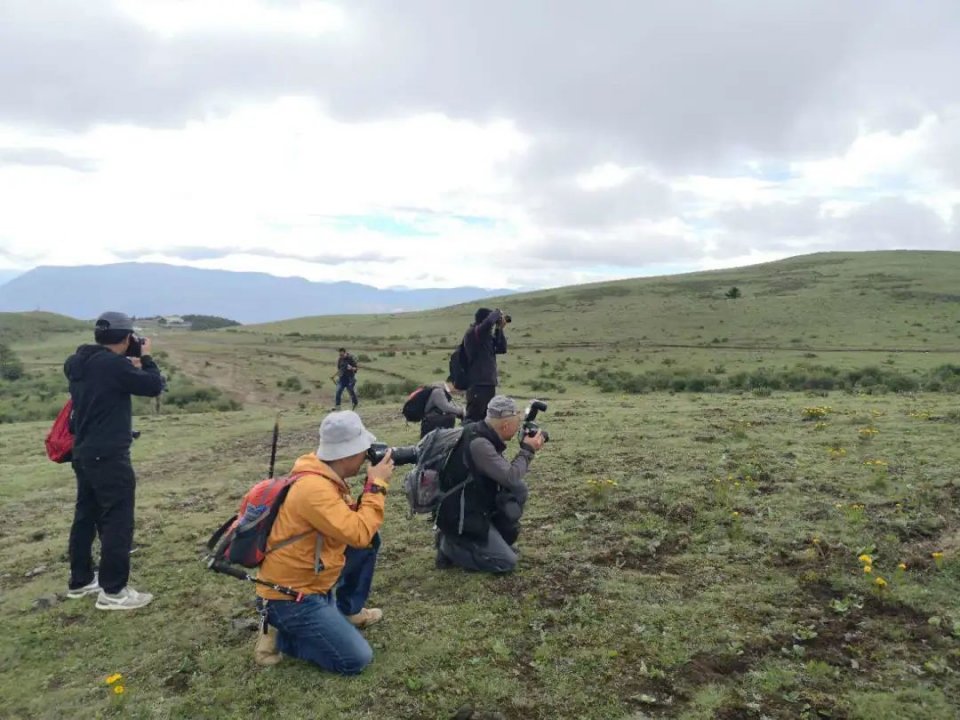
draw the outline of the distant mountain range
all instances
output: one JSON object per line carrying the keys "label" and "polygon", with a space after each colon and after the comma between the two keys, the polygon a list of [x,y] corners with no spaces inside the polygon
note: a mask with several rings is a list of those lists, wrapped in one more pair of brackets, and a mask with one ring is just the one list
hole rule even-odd
{"label": "distant mountain range", "polygon": [[512,290],[463,287],[439,289],[382,289],[351,282],[320,283],[298,278],[282,278],[263,273],[219,271],[155,263],[121,263],[99,266],[41,266],[17,276],[0,285],[0,311],[13,312],[43,310],[81,319],[93,318],[110,308],[140,317],[177,314],[204,314],[229,318],[244,323],[260,323],[312,315],[361,314],[432,309],[486,298],[511,294]]}

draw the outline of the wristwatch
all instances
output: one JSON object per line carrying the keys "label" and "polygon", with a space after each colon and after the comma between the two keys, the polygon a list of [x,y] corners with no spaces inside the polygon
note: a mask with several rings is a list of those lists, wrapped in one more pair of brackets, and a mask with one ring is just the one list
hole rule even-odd
{"label": "wristwatch", "polygon": [[387,494],[387,488],[377,483],[369,482],[364,489],[366,492]]}

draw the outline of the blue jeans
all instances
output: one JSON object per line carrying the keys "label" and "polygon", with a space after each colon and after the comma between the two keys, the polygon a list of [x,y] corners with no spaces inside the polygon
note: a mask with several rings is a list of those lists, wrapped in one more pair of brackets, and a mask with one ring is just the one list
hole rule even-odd
{"label": "blue jeans", "polygon": [[345,565],[336,586],[329,593],[308,595],[298,603],[291,600],[272,600],[265,602],[258,597],[258,606],[262,612],[265,604],[268,623],[277,628],[277,650],[285,655],[311,662],[328,671],[346,675],[358,674],[372,662],[373,651],[361,633],[345,617],[361,611],[369,595],[380,539],[378,533],[374,539],[373,547],[368,549],[347,548]]}
{"label": "blue jeans", "polygon": [[348,390],[349,394],[354,405],[358,404],[358,399],[354,389],[356,381],[354,377],[349,379],[343,379],[338,382],[335,401],[336,406],[339,407],[344,389]]}

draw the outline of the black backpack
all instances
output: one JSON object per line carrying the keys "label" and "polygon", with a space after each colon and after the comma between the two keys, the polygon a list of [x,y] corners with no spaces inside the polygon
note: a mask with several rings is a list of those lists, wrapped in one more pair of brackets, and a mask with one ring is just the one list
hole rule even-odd
{"label": "black backpack", "polygon": [[411,422],[422,421],[425,416],[426,406],[434,387],[427,385],[425,386],[420,386],[409,395],[402,408],[402,413],[406,420]]}
{"label": "black backpack", "polygon": [[451,355],[449,363],[449,373],[454,387],[459,390],[467,390],[469,387],[469,362],[464,344],[461,340],[461,342]]}

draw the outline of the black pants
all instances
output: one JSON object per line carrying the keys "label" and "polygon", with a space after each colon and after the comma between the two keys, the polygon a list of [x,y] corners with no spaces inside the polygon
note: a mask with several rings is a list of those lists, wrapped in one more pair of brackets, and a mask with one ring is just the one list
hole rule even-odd
{"label": "black pants", "polygon": [[111,594],[119,592],[127,585],[130,566],[130,553],[133,535],[136,479],[129,454],[106,458],[74,459],[72,464],[77,480],[77,495],[75,513],[69,541],[69,553],[71,569],[69,588],[73,589],[85,586],[93,580],[94,572],[92,556],[93,541],[99,532],[101,543],[101,554],[99,570],[99,584],[104,591]]}
{"label": "black pants", "polygon": [[478,422],[484,420],[486,416],[487,407],[490,401],[496,394],[496,386],[492,385],[476,385],[469,388],[466,395],[467,404],[465,421],[473,421]]}
{"label": "black pants", "polygon": [[430,432],[436,429],[441,428],[451,429],[455,427],[456,421],[456,416],[451,414],[444,414],[432,413],[424,417],[421,423],[420,438],[422,438]]}

